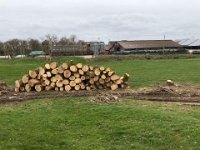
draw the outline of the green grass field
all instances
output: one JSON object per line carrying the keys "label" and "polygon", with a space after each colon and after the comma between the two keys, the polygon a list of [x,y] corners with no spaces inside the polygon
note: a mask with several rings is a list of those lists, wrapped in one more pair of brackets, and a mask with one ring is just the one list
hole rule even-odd
{"label": "green grass field", "polygon": [[[200,110],[198,106],[184,106],[170,103],[148,102],[144,102],[132,100],[123,100],[117,104],[98,104],[90,102],[88,97],[82,98],[70,98],[37,100],[11,104],[4,104],[0,105],[0,150],[16,149],[18,150],[37,149],[76,149],[84,149],[88,150],[99,149],[139,149],[143,150],[166,149],[199,149],[200,133]],[[63,57],[54,59],[60,63],[72,59],[76,62],[80,62],[88,64],[109,66],[119,74],[122,75],[126,72],[131,75],[129,83],[131,87],[135,88],[165,83],[164,80],[171,79],[177,82],[200,83],[200,58],[190,59],[173,59],[151,60],[128,60],[116,61],[107,59],[103,61],[93,60],[84,60],[80,58],[66,58]],[[5,80],[9,85],[14,85],[14,81],[19,78],[29,70],[45,64],[46,60],[30,59],[23,60],[0,60],[0,80]]]}
{"label": "green grass field", "polygon": [[0,149],[6,150],[11,149],[27,150],[28,149],[70,149],[68,150],[77,149],[93,150],[96,149],[125,149],[123,150],[132,149],[150,150],[161,149],[199,149],[200,131],[200,112],[199,107],[181,106],[173,104],[169,104],[154,102],[142,102],[130,100],[125,100],[117,104],[97,104],[89,102],[89,98],[64,98],[62,99],[40,100],[24,102],[18,104],[4,105],[0,106]]}
{"label": "green grass field", "polygon": [[[153,85],[162,83],[169,79],[173,80],[177,82],[183,82],[200,83],[200,58],[192,59],[175,59],[153,60],[128,60],[118,61],[110,60],[103,61],[87,60],[87,61],[80,58],[66,58],[63,57],[59,58],[54,59],[60,63],[63,62],[68,61],[72,59],[75,62],[81,62],[86,64],[90,64],[100,66],[100,65],[109,66],[120,75],[123,75],[123,73],[129,73],[131,77],[128,84],[132,87],[139,87]],[[0,61],[0,80],[5,80],[9,84],[13,85],[15,80],[21,78],[22,75],[28,73],[28,70],[36,68],[36,67],[44,65],[46,62],[45,60],[31,59],[24,60],[11,60],[7,61],[3,60]]]}

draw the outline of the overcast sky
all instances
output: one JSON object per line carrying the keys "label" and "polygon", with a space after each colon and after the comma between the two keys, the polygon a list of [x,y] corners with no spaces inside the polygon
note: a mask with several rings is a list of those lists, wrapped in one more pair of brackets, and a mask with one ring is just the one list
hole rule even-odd
{"label": "overcast sky", "polygon": [[59,36],[69,36],[73,34],[77,35],[79,39],[90,40],[97,40],[98,38],[105,41],[114,40],[121,40],[125,39],[129,40],[144,39],[163,39],[163,35],[166,34],[167,39],[198,38],[200,38],[200,0],[0,0],[0,40],[4,41],[9,39],[16,38],[26,39],[30,37],[37,38],[41,38],[48,34],[56,34]]}

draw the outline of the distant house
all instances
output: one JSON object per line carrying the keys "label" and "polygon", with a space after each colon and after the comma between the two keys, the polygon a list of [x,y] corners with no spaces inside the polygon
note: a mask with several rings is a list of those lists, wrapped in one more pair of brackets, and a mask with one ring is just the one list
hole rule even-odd
{"label": "distant house", "polygon": [[141,54],[152,53],[184,53],[181,45],[171,40],[137,40],[135,41],[120,41],[112,42],[111,41],[112,45],[109,50],[112,52],[121,51],[128,51],[129,53],[136,54],[143,53]]}
{"label": "distant house", "polygon": [[190,52],[188,53],[200,53],[200,39],[184,39],[182,40],[177,40],[176,42],[181,45],[187,50]]}
{"label": "distant house", "polygon": [[31,51],[29,54],[29,56],[34,57],[44,55],[45,55],[47,54],[43,51]]}

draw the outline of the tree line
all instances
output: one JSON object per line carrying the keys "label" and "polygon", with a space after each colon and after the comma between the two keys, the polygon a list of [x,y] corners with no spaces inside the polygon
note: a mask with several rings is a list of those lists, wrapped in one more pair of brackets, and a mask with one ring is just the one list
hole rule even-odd
{"label": "tree line", "polygon": [[13,39],[3,42],[0,41],[0,55],[8,56],[8,55],[12,58],[13,58],[17,55],[28,55],[31,51],[36,50],[41,50],[48,54],[50,54],[50,53],[52,46],[61,45],[69,45],[80,44],[84,44],[84,41],[82,40],[78,40],[76,36],[74,35],[72,35],[69,37],[64,36],[60,38],[56,35],[46,35],[44,39],[42,40],[31,38],[25,40],[14,38],[16,39]]}

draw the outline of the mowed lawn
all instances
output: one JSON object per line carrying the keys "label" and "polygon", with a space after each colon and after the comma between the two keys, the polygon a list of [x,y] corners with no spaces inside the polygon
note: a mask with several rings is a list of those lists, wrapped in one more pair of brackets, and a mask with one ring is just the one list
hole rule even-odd
{"label": "mowed lawn", "polygon": [[[10,104],[0,104],[0,150],[15,149],[19,150],[36,149],[61,149],[65,150],[82,149],[88,150],[101,149],[122,149],[126,150],[131,149],[151,150],[158,149],[199,149],[200,145],[200,110],[198,106],[188,106],[170,103],[148,102],[122,99],[120,103],[116,104],[98,104],[90,102],[90,97],[84,97],[80,98],[43,99]],[[178,82],[200,83],[200,59],[183,59],[149,60],[142,60],[104,61],[84,60],[80,58],[67,58],[63,57],[54,59],[60,62],[72,60],[75,62],[81,62],[87,64],[102,66],[100,65],[108,66],[121,75],[126,72],[131,75],[129,85],[133,88],[135,88],[163,83],[169,78]],[[24,60],[0,60],[0,80],[5,80],[9,85],[14,85],[14,81],[30,70],[42,66],[48,61],[36,59],[26,59]]]}
{"label": "mowed lawn", "polygon": [[89,98],[64,98],[60,99],[51,99],[22,102],[18,104],[9,104],[0,106],[0,150],[17,149],[17,150],[38,149],[44,149],[48,150],[53,149],[73,150],[82,149],[88,150],[105,149],[105,150],[112,149],[122,149],[126,150],[133,149],[141,150],[170,149],[195,149],[199,149],[200,145],[200,110],[198,106],[182,106],[170,103],[148,102],[129,100],[124,100],[117,104],[98,104],[90,102]]}
{"label": "mowed lawn", "polygon": [[[55,60],[61,63],[66,61],[73,60],[76,62],[81,62],[85,64],[97,65],[98,66],[104,65],[105,66],[110,67],[120,75],[124,75],[122,74],[128,72],[130,75],[129,85],[136,88],[139,87],[154,85],[162,83],[169,79],[179,82],[200,83],[200,58],[192,59],[177,59],[155,60],[134,60],[112,61],[114,60],[108,61],[104,61],[86,60],[79,58],[67,57],[62,57],[60,58],[56,58]],[[36,59],[27,59],[23,60],[11,60],[7,61],[3,60],[0,61],[0,80],[4,80],[9,84],[14,85],[14,80],[21,78],[22,75],[28,72],[29,69],[33,69],[43,65],[48,61]]]}

